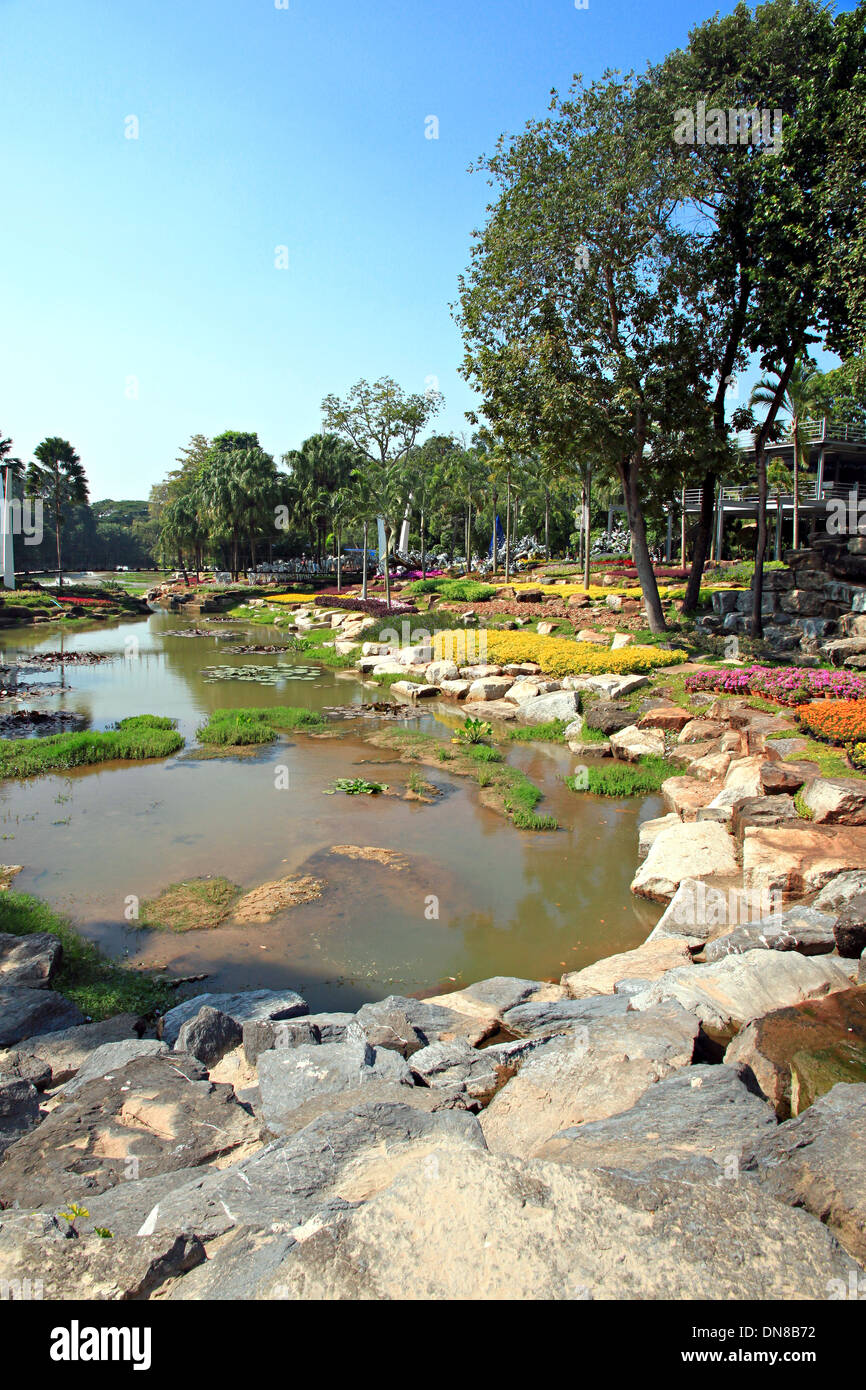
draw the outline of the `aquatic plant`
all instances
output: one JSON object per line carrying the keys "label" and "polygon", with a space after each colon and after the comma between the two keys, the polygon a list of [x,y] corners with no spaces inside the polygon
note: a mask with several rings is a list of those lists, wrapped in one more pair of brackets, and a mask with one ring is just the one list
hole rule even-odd
{"label": "aquatic plant", "polygon": [[82,731],[56,734],[34,739],[0,739],[0,778],[19,778],[114,760],[132,761],[164,758],[178,751],[183,745],[184,739],[171,725],[159,722],[159,716],[136,716],[119,722],[115,729],[102,732]]}
{"label": "aquatic plant", "polygon": [[218,708],[211,713],[206,723],[197,729],[196,736],[199,742],[214,745],[232,745],[239,746],[272,742],[277,738],[280,731],[319,728],[325,724],[323,716],[316,711],[297,707],[274,706],[258,708]]}
{"label": "aquatic plant", "polygon": [[456,730],[451,742],[457,744],[481,744],[492,735],[492,727],[490,723],[481,719],[467,716],[462,726]]}
{"label": "aquatic plant", "polygon": [[363,778],[338,778],[332,784],[330,789],[325,790],[324,794],[331,795],[342,791],[348,795],[374,795],[388,791],[388,785],[377,782],[369,781]]}

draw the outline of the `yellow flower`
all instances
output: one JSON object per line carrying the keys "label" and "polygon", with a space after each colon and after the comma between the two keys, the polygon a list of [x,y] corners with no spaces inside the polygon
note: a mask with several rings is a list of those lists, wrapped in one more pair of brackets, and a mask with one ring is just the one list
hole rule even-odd
{"label": "yellow flower", "polygon": [[556,677],[572,674],[642,674],[658,668],[686,661],[686,654],[678,651],[668,651],[649,646],[631,645],[614,651],[589,642],[580,643],[569,639],[543,636],[530,632],[471,629],[464,632],[441,631],[434,635],[434,660],[454,660],[460,665],[490,662],[502,665],[535,661],[544,673]]}

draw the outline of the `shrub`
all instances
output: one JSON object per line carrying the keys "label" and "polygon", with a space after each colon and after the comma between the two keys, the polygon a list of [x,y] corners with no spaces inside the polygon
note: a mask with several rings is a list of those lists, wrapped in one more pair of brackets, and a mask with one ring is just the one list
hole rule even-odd
{"label": "shrub", "polygon": [[428,595],[434,593],[449,601],[472,602],[481,602],[494,597],[498,591],[497,586],[491,585],[468,579],[431,578],[415,581],[405,586],[402,592],[414,596]]}
{"label": "shrub", "polygon": [[743,695],[754,693],[784,705],[799,705],[814,700],[856,700],[866,698],[866,678],[841,670],[830,671],[790,667],[774,668],[756,665],[747,668],[727,669],[700,672],[686,678],[685,685],[686,692],[703,691]]}
{"label": "shrub", "polygon": [[860,770],[866,771],[866,742],[858,742],[853,745],[849,751],[849,755],[851,763],[854,767]]}
{"label": "shrub", "polygon": [[585,779],[573,776],[566,779],[566,784],[571,790],[579,792],[587,791],[593,794],[617,798],[639,795],[648,795],[658,791],[663,783],[671,774],[670,766],[662,756],[646,756],[634,764],[608,762],[587,768]]}
{"label": "shrub", "polygon": [[452,739],[452,743],[462,743],[472,745],[481,744],[492,735],[492,728],[491,724],[481,719],[467,716],[462,726],[457,729]]}
{"label": "shrub", "polygon": [[[482,629],[473,635],[477,645],[475,650],[486,651],[488,659],[499,664],[537,662],[544,673],[557,677],[572,674],[597,673],[643,673],[664,666],[681,663],[686,660],[686,653],[679,651],[669,651],[647,646],[633,645],[613,651],[590,643],[578,643],[565,638],[544,637],[534,633],[505,630]],[[435,659],[448,658],[448,640],[437,637],[434,646]]]}
{"label": "shrub", "polygon": [[197,729],[196,736],[200,742],[212,745],[240,746],[271,742],[276,739],[279,731],[321,727],[325,722],[323,716],[313,710],[291,707],[275,706],[260,708],[220,708],[213,711],[206,723]]}
{"label": "shrub", "polygon": [[843,699],[818,700],[798,708],[797,717],[802,726],[817,737],[835,744],[855,743],[866,739],[866,698],[849,700]]}

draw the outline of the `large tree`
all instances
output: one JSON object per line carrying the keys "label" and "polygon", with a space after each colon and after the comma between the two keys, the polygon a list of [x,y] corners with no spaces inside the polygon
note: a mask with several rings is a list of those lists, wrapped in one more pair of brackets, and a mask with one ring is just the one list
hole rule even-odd
{"label": "large tree", "polygon": [[442,397],[438,392],[406,393],[390,378],[384,377],[371,384],[365,380],[358,381],[343,399],[331,393],[322,403],[323,422],[326,428],[348,442],[363,461],[357,469],[365,474],[370,494],[383,521],[385,532],[385,554],[379,558],[384,564],[387,607],[390,607],[390,581],[389,560],[392,540],[411,493],[402,472],[402,465],[428,422],[441,409]]}
{"label": "large tree", "polygon": [[88,488],[85,471],[79,456],[69,441],[56,436],[46,438],[34,449],[34,459],[28,467],[25,486],[29,496],[47,503],[54,522],[58,579],[58,587],[62,587],[63,580],[61,534],[64,519],[70,507],[86,504],[88,500]]}

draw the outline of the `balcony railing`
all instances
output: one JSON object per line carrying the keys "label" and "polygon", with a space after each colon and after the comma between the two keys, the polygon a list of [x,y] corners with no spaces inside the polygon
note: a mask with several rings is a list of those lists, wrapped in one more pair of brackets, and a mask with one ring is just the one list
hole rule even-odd
{"label": "balcony railing", "polygon": [[[866,497],[866,484],[823,482],[819,494],[816,477],[802,479],[799,489],[799,506],[804,507],[818,503],[826,503],[832,500],[842,500],[846,502],[853,498],[855,504]],[[759,498],[756,484],[750,483],[745,485],[721,488],[723,503],[750,507],[757,505]],[[793,506],[793,492],[786,491],[778,494],[770,488],[767,500],[768,509],[775,508],[780,500],[783,508]],[[685,494],[685,511],[699,511],[701,500],[701,489],[686,489]]]}
{"label": "balcony railing", "polygon": [[[850,443],[866,443],[866,428],[862,424],[845,421],[838,417],[825,417],[820,419],[808,419],[800,422],[799,430],[801,441],[806,444],[837,442]],[[740,450],[748,452],[754,449],[754,431],[740,431],[737,437],[737,446]],[[793,442],[792,432],[789,426],[770,447],[791,446]]]}

